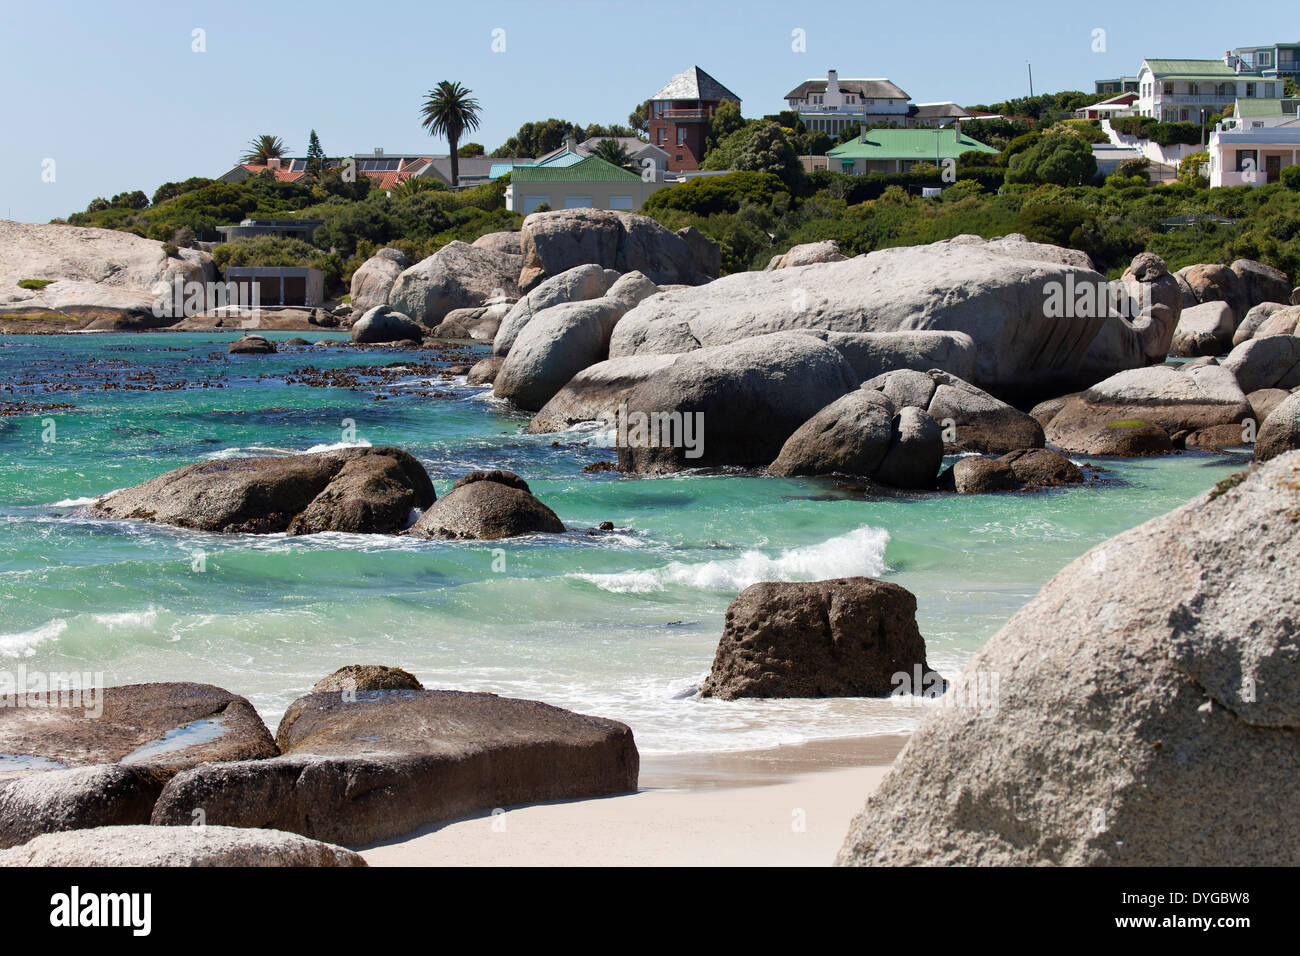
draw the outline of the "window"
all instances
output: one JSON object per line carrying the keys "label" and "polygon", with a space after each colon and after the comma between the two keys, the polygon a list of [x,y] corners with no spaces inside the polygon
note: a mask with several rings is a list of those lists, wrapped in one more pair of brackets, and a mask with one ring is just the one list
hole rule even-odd
{"label": "window", "polygon": [[1200,92],[1198,83],[1188,83],[1188,92],[1190,95],[1197,96]]}
{"label": "window", "polygon": [[1273,55],[1272,51],[1259,51],[1257,55],[1259,67],[1268,67],[1272,66],[1273,60]]}
{"label": "window", "polygon": [[550,200],[550,196],[546,194],[526,194],[523,199],[522,213],[527,214],[536,211],[537,208],[543,204],[549,204]]}
{"label": "window", "polygon": [[571,194],[565,196],[565,209],[585,208],[589,208],[593,207],[592,195]]}
{"label": "window", "polygon": [[1246,97],[1255,97],[1256,93],[1256,85],[1253,83],[1246,83]]}
{"label": "window", "polygon": [[677,140],[676,145],[679,147],[686,145],[686,138],[687,132],[684,127],[679,127],[677,130]]}
{"label": "window", "polygon": [[667,140],[667,131],[665,127],[660,127],[657,132],[658,134],[658,138],[657,145],[661,147],[665,145]]}
{"label": "window", "polygon": [[1248,149],[1240,149],[1236,151],[1236,171],[1240,172],[1253,171],[1257,170],[1257,151]]}
{"label": "window", "polygon": [[612,210],[634,210],[634,198],[630,195],[611,195],[609,207]]}
{"label": "window", "polygon": [[1170,82],[1163,83],[1163,94],[1166,96],[1172,96],[1174,93],[1174,83]]}

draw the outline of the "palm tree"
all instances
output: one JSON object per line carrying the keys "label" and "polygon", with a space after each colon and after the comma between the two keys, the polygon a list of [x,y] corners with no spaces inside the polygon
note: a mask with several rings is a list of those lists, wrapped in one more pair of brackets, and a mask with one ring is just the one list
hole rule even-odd
{"label": "palm tree", "polygon": [[280,138],[269,134],[261,134],[248,142],[245,153],[241,158],[241,163],[266,165],[269,158],[283,158],[286,149]]}
{"label": "palm tree", "polygon": [[436,88],[429,91],[422,107],[422,125],[433,136],[445,136],[449,144],[453,188],[458,185],[459,172],[458,155],[458,143],[462,135],[478,128],[480,123],[478,101],[470,96],[472,91],[455,82],[443,80],[439,82]]}
{"label": "palm tree", "polygon": [[592,155],[621,168],[631,167],[633,160],[629,153],[616,139],[606,138],[600,140],[591,151]]}

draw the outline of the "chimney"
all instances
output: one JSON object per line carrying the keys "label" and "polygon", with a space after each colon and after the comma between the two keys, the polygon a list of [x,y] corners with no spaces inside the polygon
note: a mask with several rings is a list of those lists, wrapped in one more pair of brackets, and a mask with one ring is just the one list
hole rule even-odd
{"label": "chimney", "polygon": [[571,153],[576,153],[577,145],[576,137],[572,135],[566,136],[565,145],[566,150]]}
{"label": "chimney", "polygon": [[384,155],[384,151],[383,147],[374,147],[374,156],[380,156]]}
{"label": "chimney", "polygon": [[827,85],[826,92],[828,96],[839,94],[838,79],[838,74],[836,69],[829,69],[827,72]]}
{"label": "chimney", "polygon": [[267,167],[271,169],[280,169],[282,164],[281,158],[277,157],[269,157],[267,161]]}

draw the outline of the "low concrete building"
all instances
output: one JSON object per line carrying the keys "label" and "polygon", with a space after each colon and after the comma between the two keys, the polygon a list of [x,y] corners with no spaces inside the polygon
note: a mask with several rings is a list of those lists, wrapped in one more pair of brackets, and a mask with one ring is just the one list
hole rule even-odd
{"label": "low concrete building", "polygon": [[544,206],[553,210],[569,208],[588,208],[637,211],[650,195],[667,185],[662,177],[648,179],[631,171],[617,167],[594,155],[567,166],[520,166],[510,170],[511,181],[506,190],[506,206],[508,210],[528,214]]}
{"label": "low concrete building", "polygon": [[235,225],[216,226],[216,231],[222,235],[222,241],[227,242],[240,238],[254,238],[262,236],[276,236],[286,238],[295,238],[310,243],[316,230],[324,223],[320,220],[302,219],[246,219]]}
{"label": "low concrete building", "polygon": [[245,303],[255,302],[260,306],[318,306],[324,301],[323,273],[318,269],[290,267],[231,267],[226,269],[225,274],[227,283],[238,288],[238,301]]}

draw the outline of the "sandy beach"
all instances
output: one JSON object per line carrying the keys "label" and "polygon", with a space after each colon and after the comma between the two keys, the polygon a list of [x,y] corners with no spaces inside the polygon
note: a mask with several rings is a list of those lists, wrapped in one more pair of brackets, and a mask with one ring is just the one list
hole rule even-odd
{"label": "sandy beach", "polygon": [[760,751],[647,757],[643,759],[640,790],[633,794],[513,808],[496,815],[482,814],[419,831],[403,839],[374,845],[361,852],[371,866],[506,866],[741,865],[826,866],[832,862],[853,816],[883,777],[907,737],[884,735],[824,741]]}

